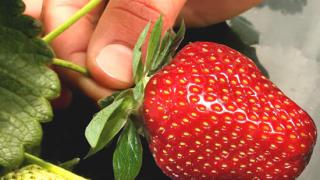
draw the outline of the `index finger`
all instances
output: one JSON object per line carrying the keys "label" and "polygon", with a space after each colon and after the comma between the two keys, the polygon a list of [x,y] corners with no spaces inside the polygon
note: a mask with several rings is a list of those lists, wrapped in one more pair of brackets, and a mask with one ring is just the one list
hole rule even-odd
{"label": "index finger", "polygon": [[[85,67],[85,63],[87,55],[87,48],[89,40],[94,30],[96,22],[98,19],[104,7],[104,1],[95,9],[82,18],[56,38],[51,42],[51,46],[52,46],[58,58],[64,59]],[[48,33],[55,29],[58,26],[62,24],[70,17],[89,2],[91,0],[46,0],[44,5],[43,14],[43,19],[45,28],[45,32]],[[100,86],[90,79],[70,70],[59,69],[59,72],[63,75],[62,77],[66,79],[71,83],[80,88],[85,94],[89,96],[93,99],[97,100],[112,93],[111,89],[106,89]]]}

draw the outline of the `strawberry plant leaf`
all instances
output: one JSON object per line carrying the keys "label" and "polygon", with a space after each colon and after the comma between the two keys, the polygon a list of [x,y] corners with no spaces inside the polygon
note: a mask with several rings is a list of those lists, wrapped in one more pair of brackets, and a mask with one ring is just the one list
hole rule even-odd
{"label": "strawberry plant leaf", "polygon": [[147,53],[146,57],[145,72],[147,72],[151,69],[150,68],[152,61],[154,61],[158,55],[159,51],[159,47],[161,39],[162,28],[163,24],[162,16],[160,16],[160,17],[155,23],[150,35],[150,37],[148,45]]}
{"label": "strawberry plant leaf", "polygon": [[88,157],[94,154],[104,148],[123,127],[127,121],[128,114],[127,111],[130,110],[133,102],[132,98],[123,97],[115,101],[111,104],[100,111],[96,114],[87,127],[85,131],[85,136],[91,147],[91,148],[87,156]]}
{"label": "strawberry plant leaf", "polygon": [[133,89],[133,95],[135,100],[138,101],[142,99],[143,98],[144,84],[143,80],[139,81]]}
{"label": "strawberry plant leaf", "polygon": [[108,96],[105,98],[98,101],[98,106],[99,104],[100,108],[103,108],[108,106],[114,102],[117,97],[121,94],[121,91],[117,91],[113,92],[110,96]]}
{"label": "strawberry plant leaf", "polygon": [[32,17],[22,15],[25,9],[25,4],[20,0],[1,0],[0,5],[1,3],[0,10],[0,18],[1,26],[16,30],[21,32],[27,36],[30,37],[34,37],[39,35],[42,31],[42,27],[40,22],[39,21],[35,21]]}
{"label": "strawberry plant leaf", "polygon": [[[1,132],[0,143],[0,158],[1,156],[0,163],[1,164],[0,171],[0,176],[3,170],[5,172],[12,169],[18,165],[22,162],[24,158],[22,154],[23,154],[23,147],[21,147],[21,145],[20,141],[16,138],[12,138],[12,137],[9,133],[8,135]],[[1,119],[0,123],[2,127],[2,120]]]}
{"label": "strawberry plant leaf", "polygon": [[104,127],[107,122],[113,113],[119,108],[122,103],[124,99],[119,99],[121,100],[115,101],[111,104],[97,113],[87,127],[85,133],[85,135],[88,141],[92,148],[93,148],[97,147],[100,137],[102,134],[104,130]]}
{"label": "strawberry plant leaf", "polygon": [[98,101],[98,103],[100,107],[100,108],[104,108],[108,106],[114,102],[114,101],[118,100],[127,96],[131,93],[132,93],[131,89],[126,89],[128,90],[119,91],[115,91],[112,95],[108,96],[105,98]]}
{"label": "strawberry plant leaf", "polygon": [[35,20],[30,17],[22,15],[25,6],[21,0],[1,0],[0,3],[0,93],[0,165],[4,170],[8,170],[18,167],[24,159],[24,152],[30,152],[39,147],[42,136],[42,130],[39,122],[46,122],[51,120],[53,115],[49,100],[58,96],[60,91],[60,84],[57,75],[46,66],[51,63],[54,55],[46,43],[36,37],[41,30],[40,24]]}
{"label": "strawberry plant leaf", "polygon": [[141,48],[143,44],[144,43],[148,32],[150,28],[151,23],[148,23],[144,29],[141,33],[135,46],[133,50],[133,75],[135,83],[136,83],[142,79],[143,73],[143,67],[142,58],[141,60],[142,55]]}
{"label": "strawberry plant leaf", "polygon": [[153,74],[163,67],[164,63],[165,65],[166,63],[171,56],[170,52],[171,46],[173,42],[173,38],[171,33],[168,30],[165,34],[161,43],[160,52],[158,58],[152,62],[150,73],[149,73],[150,75]]}
{"label": "strawberry plant leaf", "polygon": [[132,123],[130,119],[127,124],[123,130],[119,138],[116,149],[115,150],[113,156],[113,166],[115,179],[118,180],[126,179],[127,180],[134,180],[137,175],[138,175],[141,168],[142,162],[142,156],[143,152],[142,145],[140,139],[140,137],[133,123]]}
{"label": "strawberry plant leaf", "polygon": [[171,58],[172,57],[182,41],[184,37],[186,29],[185,25],[183,20],[182,20],[177,33],[176,34],[172,31],[167,31],[164,36],[162,41],[161,44],[160,50],[158,55],[152,63],[151,66],[150,70],[149,75],[151,75],[155,73],[159,70],[164,66],[168,64]]}
{"label": "strawberry plant leaf", "polygon": [[182,41],[184,38],[186,30],[186,27],[183,19],[180,24],[179,28],[174,38],[172,48],[171,46],[170,52],[172,53],[176,52],[176,51],[180,45]]}

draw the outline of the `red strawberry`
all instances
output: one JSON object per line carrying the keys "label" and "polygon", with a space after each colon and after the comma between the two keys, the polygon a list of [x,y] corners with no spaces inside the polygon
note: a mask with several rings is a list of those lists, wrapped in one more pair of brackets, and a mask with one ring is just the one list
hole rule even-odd
{"label": "red strawberry", "polygon": [[190,44],[180,51],[171,64],[152,77],[145,90],[144,113],[144,120],[150,136],[150,148],[158,165],[166,175],[174,179],[292,179],[299,176],[309,161],[316,139],[316,128],[310,116],[291,100],[282,93],[274,84],[264,77],[251,60],[238,52],[223,45],[206,42],[199,42]]}

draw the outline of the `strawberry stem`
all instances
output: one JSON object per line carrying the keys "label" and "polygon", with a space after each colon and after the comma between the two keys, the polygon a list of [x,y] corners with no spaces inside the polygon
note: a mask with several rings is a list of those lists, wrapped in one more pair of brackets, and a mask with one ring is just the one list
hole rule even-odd
{"label": "strawberry stem", "polygon": [[60,67],[72,70],[80,73],[88,77],[90,76],[88,70],[85,68],[69,61],[56,58],[54,58],[52,64],[53,64]]}
{"label": "strawberry stem", "polygon": [[62,24],[45,36],[42,40],[48,43],[49,43],[58,36],[75,23],[82,17],[86,15],[87,14],[99,4],[102,0],[92,0],[82,8],[68,19],[67,21]]}
{"label": "strawberry stem", "polygon": [[81,180],[86,180],[86,179],[71,172],[64,169],[60,167],[45,161],[35,156],[28,153],[25,153],[24,155],[27,162],[32,164],[36,164],[46,169],[51,172],[59,175],[66,178],[66,179]]}

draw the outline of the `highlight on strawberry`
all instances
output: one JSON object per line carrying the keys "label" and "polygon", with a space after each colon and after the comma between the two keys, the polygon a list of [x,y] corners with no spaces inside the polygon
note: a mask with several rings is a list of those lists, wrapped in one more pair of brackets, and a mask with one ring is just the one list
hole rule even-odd
{"label": "highlight on strawberry", "polygon": [[85,134],[91,148],[87,156],[92,155],[104,148],[121,131],[113,158],[113,163],[115,179],[134,179],[139,173],[142,162],[142,148],[140,140],[140,134],[148,139],[150,149],[159,168],[168,176],[173,179],[293,179],[299,176],[309,162],[316,140],[316,127],[310,116],[270,81],[265,77],[251,60],[242,54],[226,46],[210,42],[199,42],[191,43],[185,47],[172,58],[183,37],[185,28],[182,22],[178,32],[167,31],[162,38],[162,19],[160,18],[155,24],[151,32],[146,54],[143,58],[141,50],[150,28],[150,22],[142,33],[134,49],[133,72],[135,87],[117,92],[105,99],[100,101],[100,105],[103,109],[97,113],[87,127]]}

